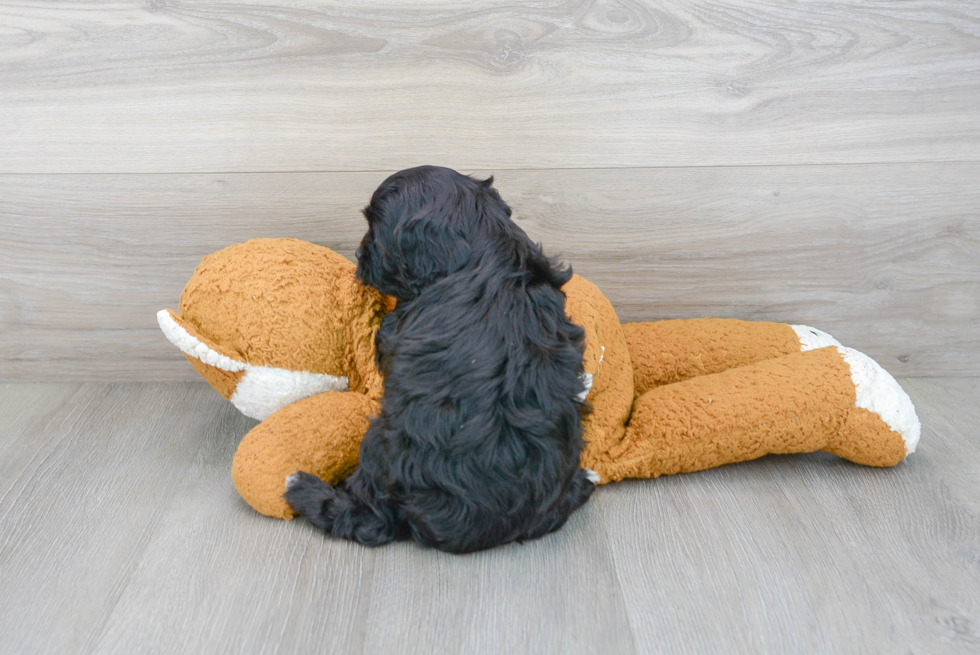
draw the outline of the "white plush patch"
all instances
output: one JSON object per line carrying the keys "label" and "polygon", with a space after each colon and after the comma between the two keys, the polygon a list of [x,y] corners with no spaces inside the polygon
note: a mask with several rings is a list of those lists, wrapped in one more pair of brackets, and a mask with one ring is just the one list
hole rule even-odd
{"label": "white plush patch", "polygon": [[245,374],[238,384],[230,401],[244,414],[254,419],[261,420],[289,404],[313,395],[329,391],[348,391],[348,378],[287,369],[248,365]]}
{"label": "white plush patch", "polygon": [[589,469],[583,469],[585,472],[586,478],[595,485],[599,484],[601,478],[598,473],[593,470]]}
{"label": "white plush patch", "polygon": [[209,365],[225,371],[235,372],[244,370],[248,367],[247,363],[235,360],[219,353],[211,348],[189,333],[175,321],[167,310],[162,310],[157,313],[158,324],[168,340],[180,349],[184,353]]}
{"label": "white plush patch", "polygon": [[818,329],[803,325],[791,325],[790,327],[795,331],[800,341],[801,347],[801,351],[807,351],[821,348],[829,346],[841,346],[841,344],[829,334]]}
{"label": "white plush patch", "polygon": [[905,443],[907,455],[914,453],[920,437],[921,426],[910,398],[893,377],[871,358],[860,352],[850,348],[838,346],[838,350],[851,369],[851,376],[856,388],[856,406],[876,413],[894,431],[901,435]]}
{"label": "white plush patch", "polygon": [[575,400],[580,403],[584,403],[586,398],[591,390],[593,383],[593,375],[589,373],[585,372],[580,377],[585,387],[585,390],[576,396]]}

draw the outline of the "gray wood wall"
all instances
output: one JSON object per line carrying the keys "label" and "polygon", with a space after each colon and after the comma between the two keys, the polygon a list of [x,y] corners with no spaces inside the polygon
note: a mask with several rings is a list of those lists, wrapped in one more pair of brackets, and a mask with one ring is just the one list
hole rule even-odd
{"label": "gray wood wall", "polygon": [[350,257],[364,227],[358,211],[388,172],[428,162],[497,178],[497,186],[527,231],[604,289],[625,321],[710,315],[814,324],[873,356],[897,376],[980,375],[980,4],[967,0],[790,3],[756,0],[657,2],[416,2],[393,0],[341,4],[300,0],[152,2],[0,2],[0,379],[67,380],[185,380],[197,375],[155,328],[155,310],[175,306],[182,287],[203,254],[254,236],[293,236],[321,243]]}

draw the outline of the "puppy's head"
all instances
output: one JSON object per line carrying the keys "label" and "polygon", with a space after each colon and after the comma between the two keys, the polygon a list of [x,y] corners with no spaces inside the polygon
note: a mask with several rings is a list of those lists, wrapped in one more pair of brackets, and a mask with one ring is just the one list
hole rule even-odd
{"label": "puppy's head", "polygon": [[425,287],[449,275],[472,266],[489,253],[511,259],[526,260],[536,248],[520,228],[510,220],[511,211],[492,186],[493,178],[481,181],[442,167],[423,166],[401,171],[389,177],[377,188],[364,212],[368,222],[368,230],[357,252],[357,275],[365,283],[401,301],[411,300]]}

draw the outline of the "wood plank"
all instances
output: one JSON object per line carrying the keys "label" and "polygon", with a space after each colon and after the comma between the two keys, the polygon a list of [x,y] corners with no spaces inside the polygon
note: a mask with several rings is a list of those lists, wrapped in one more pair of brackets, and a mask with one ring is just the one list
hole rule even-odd
{"label": "wood plank", "polygon": [[[976,516],[980,516],[980,379],[953,380],[938,378],[934,379],[908,379],[901,382],[915,400],[917,412],[923,424],[930,429],[924,442],[935,463],[931,472],[946,482],[945,490],[956,504]],[[975,554],[980,563],[980,542]]]}
{"label": "wood plank", "polygon": [[[91,653],[342,653],[361,652],[364,608],[370,597],[375,551],[353,544],[328,539],[299,522],[287,522],[258,515],[237,495],[230,478],[230,466],[238,442],[254,424],[226,403],[221,412],[221,422],[204,434],[199,454],[187,470],[171,502],[159,518],[157,526],[99,639],[92,642]],[[204,396],[215,392],[200,385],[188,385]]]}
{"label": "wood plank", "polygon": [[25,455],[20,442],[25,431],[29,430],[33,424],[47,422],[52,412],[56,412],[81,388],[81,384],[7,383],[0,385],[0,479],[7,479],[18,470],[13,458]]}
{"label": "wood plank", "polygon": [[618,585],[606,536],[599,523],[599,509],[589,503],[574,514],[562,530],[539,540],[507,546],[466,556],[455,556],[418,548],[413,544],[397,544],[380,549],[376,560],[372,599],[365,623],[364,653],[625,653],[644,652],[634,646],[623,597]]}
{"label": "wood plank", "polygon": [[604,486],[562,531],[539,540],[466,556],[451,556],[402,543],[375,550],[324,538],[307,525],[266,519],[252,512],[235,494],[227,470],[239,437],[253,425],[204,385],[0,384],[0,390],[0,568],[0,653],[335,652],[339,653],[660,652],[702,653],[883,652],[974,653],[980,643],[980,524],[977,423],[980,418],[980,379],[901,380],[918,407],[925,429],[919,451],[894,469],[866,469],[824,454],[772,457],[698,473]]}
{"label": "wood plank", "polygon": [[[911,164],[907,165],[590,170],[498,171],[496,185],[515,210],[515,219],[551,253],[561,253],[609,296],[623,321],[712,316],[811,324],[872,356],[896,375],[977,375],[980,366],[980,210],[980,164]],[[181,289],[202,256],[234,242],[260,236],[295,237],[321,243],[350,258],[365,229],[360,209],[386,173],[316,174],[0,176],[0,379],[55,380],[193,380],[196,375],[156,328],[155,311],[176,305]]]}
{"label": "wood plank", "polygon": [[827,543],[819,508],[786,461],[759,461],[650,481],[626,482],[601,490],[602,520],[608,533],[633,632],[640,652],[744,653],[833,652],[847,643],[846,650],[881,652],[883,619],[870,609],[862,582],[844,552]]}
{"label": "wood plank", "polygon": [[425,3],[383,0],[347,6],[310,0],[246,2],[88,2],[83,5],[26,0],[0,3],[0,152],[0,173],[390,170],[433,161],[458,168],[564,168],[978,160],[980,149],[980,5],[944,0],[912,4],[899,0],[864,3],[688,0],[668,3],[557,2],[518,4],[501,0]]}
{"label": "wood plank", "polygon": [[12,441],[4,430],[5,449],[0,464],[0,622],[3,635],[0,653],[85,653],[113,610],[160,517],[199,450],[203,433],[213,433],[230,416],[239,421],[237,413],[214,392],[199,385],[59,385],[45,393],[51,400],[43,415]]}
{"label": "wood plank", "polygon": [[[908,461],[893,469],[866,469],[825,454],[773,457],[698,473],[621,484],[598,493],[638,649],[696,653],[873,652],[974,652],[980,640],[980,573],[976,566],[980,529],[975,500],[980,487],[973,464],[964,462],[976,448],[964,449],[970,433],[960,428],[956,440],[930,422],[928,411],[922,445]],[[969,404],[933,396],[946,414],[966,418],[976,415],[976,380],[944,380],[935,389],[971,389]],[[917,405],[927,405],[917,390],[933,381],[918,381],[910,390]]]}
{"label": "wood plank", "polygon": [[[866,469],[832,458],[824,465],[811,460],[802,460],[795,466],[828,520],[827,531],[843,544],[882,628],[900,652],[974,653],[980,646],[980,520],[977,499],[980,494],[980,478],[976,474],[976,431],[980,385],[973,380],[903,381],[923,420],[923,436],[916,452],[901,466],[885,471]],[[938,414],[958,417],[953,424],[935,420]],[[931,387],[932,393],[920,393]]]}
{"label": "wood plank", "polygon": [[527,182],[512,184],[521,196],[506,195],[518,208],[520,224],[555,251],[564,252],[579,272],[600,286],[624,322],[708,316],[806,324],[825,329],[847,345],[867,353],[895,375],[977,375],[980,370],[980,264],[980,169],[971,164],[943,166],[817,167],[769,167],[602,172],[562,171],[560,186],[537,173],[527,173]]}
{"label": "wood plank", "polygon": [[0,379],[197,380],[187,363],[161,335],[154,314],[164,307],[176,308],[181,290],[204,254],[254,237],[296,237],[322,243],[350,257],[365,227],[359,212],[383,174],[283,175],[221,176],[0,176],[0,374]]}

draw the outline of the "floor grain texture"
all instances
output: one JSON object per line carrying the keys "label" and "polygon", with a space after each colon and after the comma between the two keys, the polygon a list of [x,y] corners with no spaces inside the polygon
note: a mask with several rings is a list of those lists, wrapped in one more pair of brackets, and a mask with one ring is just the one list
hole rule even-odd
{"label": "floor grain texture", "polygon": [[203,383],[139,384],[17,383],[0,387],[0,653],[430,653],[857,653],[933,654],[978,652],[980,639],[980,378],[902,379],[920,413],[924,432],[918,452],[896,469],[866,469],[825,454],[771,457],[699,473],[605,486],[557,533],[537,541],[465,556],[446,555],[403,543],[375,550],[323,538],[306,524],[261,518],[237,497],[228,470],[238,440],[253,425]]}

